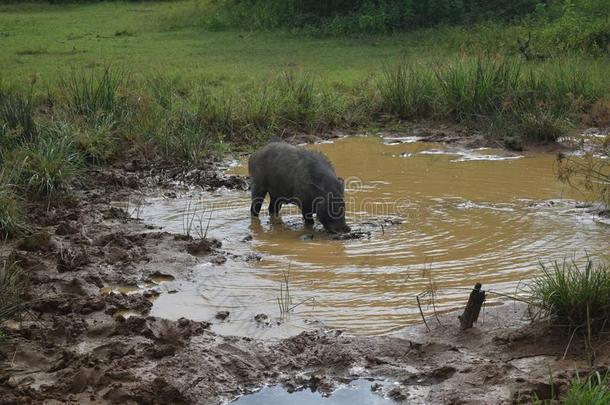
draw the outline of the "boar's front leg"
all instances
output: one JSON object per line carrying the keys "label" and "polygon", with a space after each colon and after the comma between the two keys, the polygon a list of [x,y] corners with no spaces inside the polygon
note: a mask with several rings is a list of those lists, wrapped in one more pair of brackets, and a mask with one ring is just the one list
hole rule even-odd
{"label": "boar's front leg", "polygon": [[251,216],[258,217],[266,194],[268,194],[266,190],[256,186],[255,184],[252,184],[251,195],[252,200],[251,209]]}
{"label": "boar's front leg", "polygon": [[304,221],[306,225],[313,225],[314,223],[314,218],[313,216],[315,212],[312,202],[308,201],[304,201],[300,208],[301,208]]}
{"label": "boar's front leg", "polygon": [[279,213],[283,202],[281,198],[276,198],[278,197],[271,196],[270,201],[269,208],[269,215],[272,217],[277,217]]}

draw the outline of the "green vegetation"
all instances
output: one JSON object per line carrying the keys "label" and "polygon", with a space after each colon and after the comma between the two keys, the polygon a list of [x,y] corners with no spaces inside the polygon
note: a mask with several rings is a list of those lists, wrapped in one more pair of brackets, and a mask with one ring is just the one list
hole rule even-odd
{"label": "green vegetation", "polygon": [[[581,124],[602,120],[610,91],[607,52],[608,21],[602,1],[553,2],[545,7],[529,0],[514,2],[484,2],[477,0],[454,2],[343,1],[321,2],[247,0],[241,1],[193,1],[64,5],[35,4],[1,5],[0,156],[4,184],[0,196],[0,236],[11,237],[24,231],[19,201],[25,198],[47,200],[68,189],[82,168],[113,162],[126,156],[179,161],[192,165],[232,148],[251,149],[273,135],[328,131],[333,129],[404,128],[415,122],[452,122],[479,130],[512,148],[520,148],[531,142],[551,142]],[[262,30],[240,31],[235,16],[244,24]],[[257,24],[242,14],[256,9]],[[262,29],[281,29],[271,33]],[[472,23],[467,29],[461,23]]]}
{"label": "green vegetation", "polygon": [[610,267],[603,263],[596,263],[589,258],[583,266],[579,266],[577,262],[565,260],[561,263],[555,262],[549,267],[541,263],[542,274],[531,281],[531,303],[538,316],[546,318],[554,325],[569,328],[570,331],[579,330],[584,333],[589,334],[598,331],[605,326],[610,317]]}
{"label": "green vegetation", "polygon": [[550,399],[540,399],[535,394],[532,403],[536,405],[550,405],[554,404],[575,405],[601,405],[610,403],[610,371],[603,376],[598,372],[594,372],[586,378],[582,378],[579,374],[570,382],[569,390],[561,399],[557,398],[557,393],[552,389],[555,387],[551,378],[550,383],[552,390]]}
{"label": "green vegetation", "polygon": [[[427,27],[454,26],[477,23],[482,24],[490,22],[497,29],[502,29],[501,23],[511,22],[515,28],[529,31],[529,40],[547,51],[583,50],[593,53],[606,52],[610,34],[610,6],[606,0],[565,0],[549,1],[527,0],[510,1],[498,0],[487,1],[483,0],[386,0],[382,1],[362,0],[305,1],[299,0],[216,0],[207,2],[196,2],[196,7],[190,18],[194,22],[215,30],[233,27],[262,30],[283,28],[325,35],[369,34],[410,31]],[[524,40],[521,44],[528,47],[531,43]],[[544,54],[533,52],[531,56]]]}
{"label": "green vegetation", "polygon": [[[560,155],[558,167],[559,178],[563,181],[578,189],[591,192],[595,195],[608,207],[610,207],[610,137],[596,139],[592,140],[594,152],[587,153],[583,156],[566,156]],[[602,117],[594,112],[593,117]],[[604,214],[609,215],[610,211],[606,210]]]}
{"label": "green vegetation", "polygon": [[581,378],[578,375],[572,382],[569,390],[562,403],[566,405],[602,405],[610,403],[610,373],[608,373],[603,377],[597,372],[587,378]]}
{"label": "green vegetation", "polygon": [[9,260],[5,260],[0,263],[0,326],[6,320],[17,316],[25,310],[25,303],[22,296],[26,290],[27,280],[23,272],[17,264]]}
{"label": "green vegetation", "polygon": [[26,229],[20,204],[17,196],[10,181],[4,173],[5,172],[0,172],[0,240],[2,240],[20,235]]}
{"label": "green vegetation", "polygon": [[330,1],[318,0],[308,1],[296,0],[218,0],[209,3],[206,11],[210,14],[209,25],[218,28],[227,25],[265,29],[290,28],[301,28],[316,29],[334,33],[373,32],[385,32],[433,26],[439,24],[457,24],[478,21],[490,18],[509,20],[532,13],[538,4],[537,0],[522,0],[510,2],[499,0],[490,1],[480,0],[422,0],[418,1],[392,0],[379,1],[363,0],[334,0]]}

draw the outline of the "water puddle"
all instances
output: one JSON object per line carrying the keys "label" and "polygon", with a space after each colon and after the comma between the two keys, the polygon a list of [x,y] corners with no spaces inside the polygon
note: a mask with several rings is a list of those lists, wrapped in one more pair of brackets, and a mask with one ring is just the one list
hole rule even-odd
{"label": "water puddle", "polygon": [[[346,202],[348,222],[354,230],[366,231],[369,236],[353,240],[333,240],[318,227],[312,232],[303,228],[300,212],[292,206],[282,209],[282,222],[272,221],[264,212],[259,220],[251,220],[249,213],[250,198],[247,191],[221,189],[212,193],[194,191],[172,198],[149,196],[139,212],[143,220],[171,232],[185,233],[189,224],[193,235],[204,231],[221,241],[226,260],[208,263],[205,255],[193,272],[193,280],[171,282],[175,294],[162,294],[154,302],[152,314],[173,319],[184,317],[212,322],[216,331],[246,336],[284,336],[314,325],[325,325],[367,335],[384,334],[421,320],[415,297],[428,290],[422,304],[429,304],[428,298],[434,296],[436,311],[446,311],[461,308],[471,287],[480,281],[485,288],[511,294],[538,271],[538,262],[572,257],[595,256],[607,253],[610,247],[608,224],[597,222],[594,215],[574,202],[585,198],[555,179],[553,154],[515,155],[494,149],[464,150],[446,146],[398,139],[386,144],[378,137],[349,137],[330,143],[307,146],[324,152],[333,162],[339,175],[346,179]],[[288,279],[290,314],[281,314],[280,307]],[[215,320],[215,313],[227,309],[231,314],[224,320]],[[243,163],[231,169],[234,173],[246,174],[247,170]],[[490,305],[499,303],[501,299],[493,294],[488,296]],[[265,322],[254,321],[261,313],[266,316]],[[432,313],[432,305],[422,308],[428,315]]]}
{"label": "water puddle", "polygon": [[390,405],[396,403],[391,400],[372,390],[374,382],[363,379],[358,379],[345,386],[338,389],[328,396],[323,396],[321,393],[312,391],[307,389],[290,393],[280,386],[272,386],[266,387],[255,393],[241,397],[230,403],[236,405],[283,405],[287,404],[298,405]]}

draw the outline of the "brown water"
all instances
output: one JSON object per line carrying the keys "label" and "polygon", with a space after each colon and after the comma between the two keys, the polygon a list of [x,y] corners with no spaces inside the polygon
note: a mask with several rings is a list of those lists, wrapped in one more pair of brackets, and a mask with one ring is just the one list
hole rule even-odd
{"label": "brown water", "polygon": [[[302,236],[312,233],[304,228],[297,209],[287,207],[282,210],[283,223],[271,223],[267,215],[262,215],[260,221],[249,219],[249,192],[221,190],[215,193],[191,192],[176,199],[148,198],[142,212],[143,219],[172,231],[183,232],[185,212],[193,213],[199,207],[198,215],[206,219],[211,215],[209,234],[222,240],[224,250],[240,255],[219,266],[207,263],[199,265],[191,282],[175,282],[178,294],[161,294],[154,302],[153,314],[170,318],[186,317],[209,321],[219,309],[232,311],[228,321],[215,323],[214,328],[220,332],[250,335],[283,336],[320,323],[359,334],[383,334],[421,320],[415,297],[432,287],[436,289],[436,309],[440,311],[462,308],[470,287],[479,281],[488,289],[513,294],[520,283],[532,277],[538,269],[538,262],[589,255],[596,256],[608,253],[610,246],[610,227],[572,201],[586,199],[556,180],[554,172],[555,156],[551,154],[513,155],[490,149],[468,151],[406,139],[383,142],[379,137],[352,137],[308,147],[322,151],[333,161],[338,174],[347,180],[346,198],[348,222],[354,229],[372,230],[371,238],[344,241],[332,240],[317,228],[311,241]],[[279,308],[277,300],[284,273],[289,271],[289,286],[293,305],[300,304],[278,326]],[[270,328],[258,325],[251,320],[257,313],[267,313],[272,320]],[[388,217],[403,220],[401,224],[372,227]],[[243,258],[250,253],[261,255],[261,261],[247,261]],[[243,164],[232,169],[236,173],[247,174]],[[491,294],[489,304],[497,304],[501,299]],[[433,307],[425,305],[423,309],[430,316]],[[250,234],[251,240],[241,241]]]}

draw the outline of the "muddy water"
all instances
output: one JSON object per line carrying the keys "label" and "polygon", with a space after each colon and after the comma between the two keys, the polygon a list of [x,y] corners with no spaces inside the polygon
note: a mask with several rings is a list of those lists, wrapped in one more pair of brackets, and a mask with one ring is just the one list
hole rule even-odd
{"label": "muddy water", "polygon": [[[332,240],[317,227],[313,232],[304,228],[298,210],[287,207],[282,210],[283,222],[270,221],[267,215],[253,221],[249,215],[249,197],[247,191],[190,192],[173,199],[148,197],[141,214],[143,220],[176,232],[206,228],[209,219],[208,234],[223,241],[223,250],[237,255],[221,265],[202,263],[192,273],[192,279],[170,282],[176,294],[163,294],[154,301],[153,314],[170,318],[188,317],[197,320],[213,320],[217,310],[230,310],[228,320],[215,322],[214,328],[220,332],[244,335],[283,336],[319,324],[346,329],[353,333],[370,335],[387,333],[420,320],[416,296],[426,291],[436,290],[434,302],[437,312],[461,308],[470,288],[477,282],[494,291],[514,293],[517,287],[536,273],[539,261],[584,256],[585,251],[594,256],[609,252],[610,228],[573,201],[587,198],[557,181],[554,174],[555,156],[551,154],[515,155],[492,149],[467,151],[438,144],[421,143],[409,138],[381,140],[377,137],[353,137],[308,147],[324,152],[334,163],[338,173],[347,180],[346,196],[348,223],[355,229],[371,231],[370,238],[343,241]],[[280,286],[287,275],[292,310],[278,325]],[[428,295],[422,297],[423,310],[429,316],[433,309]],[[261,312],[270,316],[267,322],[253,323],[253,317]],[[232,169],[234,173],[247,174],[243,163]],[[499,303],[501,297],[490,295],[490,304]]]}

